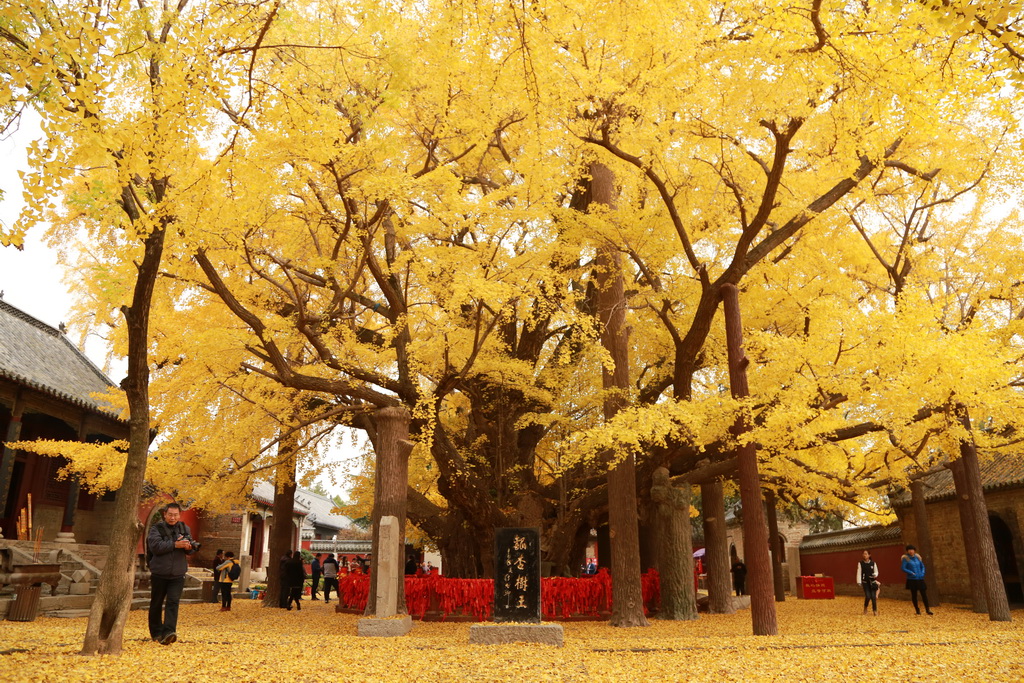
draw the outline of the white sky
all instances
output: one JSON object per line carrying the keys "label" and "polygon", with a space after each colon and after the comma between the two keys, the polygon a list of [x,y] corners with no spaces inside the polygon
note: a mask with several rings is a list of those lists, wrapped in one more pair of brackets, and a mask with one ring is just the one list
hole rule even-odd
{"label": "white sky", "polygon": [[[22,250],[0,246],[0,287],[5,301],[54,326],[67,319],[71,304],[71,297],[61,281],[63,270],[57,262],[55,253],[40,242],[41,229],[30,233]],[[6,227],[14,223],[22,206],[22,185],[17,171],[27,169],[26,145],[40,134],[36,122],[31,120],[22,124],[21,129],[0,142],[0,187],[3,191],[3,198],[0,202],[0,222]],[[102,368],[102,359],[92,354],[91,359]]]}
{"label": "white sky", "polygon": [[[21,250],[0,246],[0,289],[3,293],[3,300],[44,322],[55,327],[68,319],[73,300],[62,280],[66,271],[53,251],[40,240],[45,227],[39,225],[29,233]],[[0,204],[0,222],[5,228],[14,224],[22,207],[22,185],[18,172],[28,168],[26,146],[41,134],[36,120],[30,119],[22,123],[21,129],[0,140],[0,188],[4,192]],[[335,486],[326,474],[317,479],[331,493],[346,496],[348,487],[344,480],[348,464],[353,462],[364,439],[359,431],[355,445],[348,436],[342,439],[343,443],[331,449],[328,456],[335,464],[335,473],[340,482]],[[99,368],[104,366],[103,349],[86,348],[86,353]],[[117,382],[121,380],[125,371],[124,364],[114,363],[110,378]]]}

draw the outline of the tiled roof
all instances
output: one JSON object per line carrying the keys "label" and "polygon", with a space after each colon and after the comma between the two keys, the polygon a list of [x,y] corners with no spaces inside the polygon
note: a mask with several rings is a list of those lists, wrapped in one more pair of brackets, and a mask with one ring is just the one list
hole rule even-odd
{"label": "tiled roof", "polygon": [[[274,505],[275,487],[272,483],[265,481],[260,481],[254,484],[252,494],[252,498],[259,503],[272,507]],[[293,503],[293,513],[304,516],[309,513],[309,509],[299,500],[298,489]]]}
{"label": "tiled roof", "polygon": [[309,527],[314,526],[337,530],[349,528],[353,525],[351,519],[343,515],[330,512],[335,506],[331,498],[303,489],[296,489],[296,500],[300,500],[309,510],[304,526]]}
{"label": "tiled roof", "polygon": [[901,542],[901,528],[897,525],[877,526],[854,528],[808,535],[804,537],[799,547],[800,551],[830,551],[887,545]]}
{"label": "tiled roof", "polygon": [[76,347],[61,332],[0,299],[0,376],[83,408],[110,416],[117,415],[110,405],[93,397],[92,394],[106,392],[113,383]]}
{"label": "tiled roof", "polygon": [[[1015,487],[1024,485],[1024,455],[1013,453],[1003,453],[979,452],[979,462],[983,487],[986,492]],[[925,501],[930,502],[954,498],[955,488],[951,471],[945,469],[922,478]],[[890,504],[894,507],[906,507],[912,504],[909,490],[902,490],[890,496]]]}

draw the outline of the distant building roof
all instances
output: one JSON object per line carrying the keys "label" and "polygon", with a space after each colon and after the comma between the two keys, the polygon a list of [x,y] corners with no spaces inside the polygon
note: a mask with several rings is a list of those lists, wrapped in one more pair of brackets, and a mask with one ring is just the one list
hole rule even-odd
{"label": "distant building roof", "polygon": [[[979,453],[981,477],[984,491],[992,491],[1024,485],[1024,455],[1016,453],[990,453]],[[951,471],[945,469],[922,478],[925,502],[933,502],[955,498],[955,488]],[[911,505],[911,496],[909,490],[902,490],[890,496],[890,504],[894,507],[906,507]]]}
{"label": "distant building roof", "polygon": [[116,417],[116,411],[107,403],[94,398],[93,394],[106,392],[114,383],[98,368],[61,332],[0,299],[0,376],[88,410]]}
{"label": "distant building roof", "polygon": [[[266,481],[259,481],[254,484],[251,496],[256,502],[269,506],[274,506],[275,488],[274,484]],[[309,514],[309,509],[300,499],[298,489],[293,504],[293,513],[305,516]]]}
{"label": "distant building roof", "polygon": [[876,525],[875,526],[854,528],[808,535],[804,536],[799,548],[800,552],[830,552],[840,550],[858,550],[901,543],[902,535],[901,527],[897,525],[886,526]]}
{"label": "distant building roof", "polygon": [[317,527],[336,530],[351,528],[352,520],[346,516],[331,512],[335,506],[334,501],[329,497],[303,489],[296,489],[296,500],[301,502],[309,511],[304,523],[305,527]]}

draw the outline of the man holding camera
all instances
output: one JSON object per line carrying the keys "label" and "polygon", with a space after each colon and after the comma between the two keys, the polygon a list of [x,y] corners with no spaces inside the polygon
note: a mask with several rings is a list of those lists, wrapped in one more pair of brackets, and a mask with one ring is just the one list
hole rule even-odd
{"label": "man holding camera", "polygon": [[152,639],[164,645],[170,645],[177,640],[176,627],[180,600],[188,567],[187,556],[199,549],[199,543],[192,538],[190,530],[180,519],[181,510],[177,503],[170,503],[162,510],[163,520],[152,526],[147,537],[147,545],[151,578],[151,599],[149,611],[149,628]]}

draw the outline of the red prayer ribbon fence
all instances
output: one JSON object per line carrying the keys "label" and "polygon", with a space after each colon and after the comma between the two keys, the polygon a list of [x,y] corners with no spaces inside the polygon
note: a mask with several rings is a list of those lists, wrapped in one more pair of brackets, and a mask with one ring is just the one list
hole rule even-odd
{"label": "red prayer ribbon fence", "polygon": [[[405,594],[408,614],[422,620],[428,611],[441,613],[442,619],[452,616],[471,615],[478,621],[490,620],[493,609],[494,588],[492,579],[458,579],[433,575],[422,577],[406,576],[405,581]],[[541,609],[544,620],[554,620],[584,617],[597,619],[608,615],[612,607],[612,577],[603,568],[598,574],[581,578],[552,577],[541,579]],[[343,608],[361,611],[365,610],[368,599],[370,577],[365,574],[350,574],[339,578],[339,601]],[[654,610],[660,603],[660,584],[658,572],[652,569],[642,575],[641,582],[645,613]]]}

